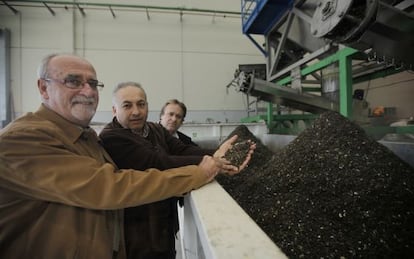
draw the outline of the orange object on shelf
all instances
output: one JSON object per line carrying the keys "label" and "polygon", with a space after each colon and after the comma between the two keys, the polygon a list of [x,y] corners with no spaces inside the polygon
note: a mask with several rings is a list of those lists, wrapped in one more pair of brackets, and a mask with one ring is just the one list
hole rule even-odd
{"label": "orange object on shelf", "polygon": [[379,107],[375,107],[372,112],[373,115],[376,116],[383,116],[385,112],[385,108],[382,106],[377,106]]}

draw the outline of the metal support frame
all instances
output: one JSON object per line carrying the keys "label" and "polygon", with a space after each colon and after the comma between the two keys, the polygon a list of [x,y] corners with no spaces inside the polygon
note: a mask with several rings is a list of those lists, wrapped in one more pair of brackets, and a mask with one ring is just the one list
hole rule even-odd
{"label": "metal support frame", "polygon": [[[347,117],[352,116],[352,61],[351,56],[359,51],[351,48],[345,47],[334,54],[328,57],[323,59],[315,64],[310,65],[302,69],[301,70],[301,76],[304,77],[327,66],[335,62],[339,62],[340,93],[340,108],[339,112],[343,115]],[[293,79],[291,75],[282,79],[276,81],[276,84],[281,85],[286,85],[292,82]]]}
{"label": "metal support frame", "polygon": [[12,6],[8,3],[6,1],[2,1],[4,4],[5,5],[14,13],[12,14],[16,14],[15,15],[19,14],[19,11]]}
{"label": "metal support frame", "polygon": [[[305,67],[300,70],[300,74],[302,78],[307,76],[328,66],[333,63],[338,62],[339,64],[340,97],[339,104],[339,112],[346,117],[352,117],[352,55],[358,52],[357,50],[345,47],[341,49],[334,54],[325,58],[314,64]],[[275,133],[274,125],[275,125],[274,121],[286,119],[292,121],[291,115],[273,115],[273,104],[269,102],[267,113],[267,123],[270,131]],[[290,74],[289,76],[275,81],[276,85],[284,85],[291,84],[294,79]],[[326,51],[330,49],[325,47],[311,56],[314,58],[309,58],[305,61],[309,62],[322,54],[324,49]],[[315,118],[315,116],[308,116],[305,120],[300,116],[294,118],[302,120],[306,122]],[[290,67],[291,71],[303,65],[303,59],[294,66]],[[293,128],[292,130],[286,132],[298,132],[298,128]]]}
{"label": "metal support frame", "polygon": [[339,69],[340,95],[339,93],[340,101],[339,100],[340,108],[339,112],[346,117],[352,117],[353,113],[352,106],[352,62],[351,55],[357,51],[346,47],[343,51],[339,51],[338,55]]}
{"label": "metal support frame", "polygon": [[[320,60],[315,63],[313,61],[323,54],[323,50],[311,55],[312,58],[307,58],[305,64],[303,60],[288,67],[292,71],[300,68],[300,77],[304,78],[334,63],[338,63],[339,67],[339,82],[340,86],[339,93],[339,111],[344,117],[353,118],[353,110],[352,106],[353,102],[352,90],[353,83],[366,81],[392,74],[401,72],[393,67],[389,67],[367,75],[360,76],[353,78],[353,73],[352,66],[353,56],[359,54],[359,51],[348,47],[342,47],[333,54]],[[318,116],[311,114],[304,114],[300,115],[294,114],[274,114],[274,105],[273,99],[283,98],[284,93],[277,90],[280,86],[284,86],[290,89],[289,85],[295,80],[294,76],[289,75],[284,77],[275,79],[275,82],[269,82],[268,84],[274,84],[274,90],[271,94],[275,97],[262,97],[261,100],[268,101],[267,106],[267,111],[266,115],[258,115],[248,118],[243,118],[241,122],[253,122],[261,120],[265,120],[270,133],[293,134],[299,133],[300,129],[296,127],[296,121],[301,120],[307,125]],[[391,133],[396,132],[402,132],[404,129],[384,127],[380,129],[380,133],[385,132]],[[302,92],[311,91],[321,92],[321,88],[314,88],[302,87]],[[281,127],[284,121],[291,121],[291,129]],[[367,129],[369,133],[375,132],[375,129]],[[285,74],[290,71],[285,70],[279,74]],[[265,92],[271,90],[262,90],[259,85],[258,89]],[[322,49],[327,51],[331,48],[324,48]],[[413,132],[410,128],[409,133]],[[307,63],[313,63],[308,66]]]}
{"label": "metal support frame", "polygon": [[7,29],[0,29],[0,128],[2,128],[8,124],[12,119],[11,100],[11,96],[10,69],[10,31]]}
{"label": "metal support frame", "polygon": [[[274,74],[276,71],[277,66],[279,62],[286,39],[293,21],[294,14],[291,11],[288,15],[287,21],[286,22],[286,26],[280,39],[280,41],[274,54],[274,56],[270,48],[271,44],[267,43],[266,45],[270,47],[269,48],[268,52],[270,53],[269,56],[268,60],[269,64],[268,65],[267,78],[271,78],[272,74]],[[273,61],[272,59],[273,56]]]}

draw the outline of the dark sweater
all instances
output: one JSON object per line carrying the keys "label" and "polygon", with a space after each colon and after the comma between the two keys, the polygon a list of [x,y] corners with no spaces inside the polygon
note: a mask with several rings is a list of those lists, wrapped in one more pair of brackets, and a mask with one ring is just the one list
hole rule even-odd
{"label": "dark sweater", "polygon": [[190,137],[179,131],[177,131],[178,138],[185,144],[189,145],[198,146],[197,144],[192,141],[191,137]]}
{"label": "dark sweater", "polygon": [[[123,128],[114,117],[113,121],[105,126],[100,135],[103,145],[119,168],[131,168],[140,170],[144,170],[150,168],[156,168],[162,170],[188,165],[200,163],[204,155],[212,155],[215,150],[208,150],[192,145],[187,145],[178,139],[172,136],[158,123],[147,122],[149,127],[149,135],[145,138],[134,133],[129,129]],[[125,234],[127,253],[128,258],[175,258],[175,234],[178,230],[177,198],[171,198],[166,200],[131,208],[125,209]],[[139,195],[139,189],[136,194]]]}

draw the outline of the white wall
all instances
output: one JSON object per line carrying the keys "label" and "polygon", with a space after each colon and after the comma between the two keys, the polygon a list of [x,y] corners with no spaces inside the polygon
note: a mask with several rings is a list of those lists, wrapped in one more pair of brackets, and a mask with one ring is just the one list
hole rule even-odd
{"label": "white wall", "polygon": [[[85,7],[86,16],[82,17],[78,9],[63,9],[61,5],[50,5],[56,13],[55,17],[45,8],[18,6],[19,14],[15,15],[4,5],[0,6],[0,27],[11,29],[11,73],[14,109],[17,115],[37,109],[40,100],[36,85],[36,72],[37,66],[42,57],[52,52],[74,52],[90,60],[97,70],[99,80],[105,82],[105,88],[100,94],[100,104],[94,121],[105,122],[111,119],[111,95],[114,85],[121,81],[136,81],[141,83],[147,91],[150,109],[150,120],[157,120],[160,108],[168,98],[176,98],[185,102],[189,110],[187,121],[202,122],[209,118],[219,121],[235,122],[246,115],[245,96],[233,90],[227,91],[226,86],[233,78],[233,74],[238,64],[255,63],[264,63],[265,59],[253,44],[242,33],[240,16],[236,15],[216,15],[205,13],[192,14],[187,12],[180,18],[179,12],[169,12],[149,11],[150,20],[142,9],[115,9],[116,18],[112,17],[109,9],[92,9]],[[123,1],[129,4],[154,5],[240,12],[240,1],[203,1]]]}
{"label": "white wall", "polygon": [[[82,17],[78,9],[63,9],[61,5],[50,5],[57,14],[53,17],[45,7],[28,7],[18,6],[19,14],[15,15],[4,4],[0,6],[0,28],[9,28],[11,32],[11,73],[14,110],[17,115],[34,110],[38,107],[40,99],[36,87],[36,68],[42,57],[53,52],[74,52],[87,58],[95,65],[99,79],[105,83],[106,87],[101,93],[101,99],[94,122],[107,122],[111,117],[111,94],[113,86],[121,81],[139,81],[147,91],[150,108],[149,120],[157,120],[160,108],[168,98],[176,98],[185,102],[189,110],[185,121],[202,123],[212,119],[217,122],[238,122],[240,118],[247,116],[245,96],[231,88],[226,90],[226,86],[233,78],[233,74],[238,64],[265,63],[265,58],[247,37],[242,34],[241,19],[238,15],[213,15],[209,13],[191,13],[185,12],[181,20],[179,12],[164,12],[149,10],[149,19],[144,9],[132,8],[115,9],[116,18],[113,18],[108,8],[95,8],[85,7],[86,17]],[[368,101],[372,109],[377,106],[396,107],[398,119],[414,116],[414,89],[413,85],[414,74],[406,72],[384,78],[355,85],[354,89],[368,89]],[[192,8],[240,12],[240,0],[175,0],[121,1],[99,0],[89,2]]]}

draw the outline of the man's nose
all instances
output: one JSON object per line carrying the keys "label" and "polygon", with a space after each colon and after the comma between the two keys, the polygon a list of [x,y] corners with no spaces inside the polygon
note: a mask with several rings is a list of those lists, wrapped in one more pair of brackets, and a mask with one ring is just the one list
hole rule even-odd
{"label": "man's nose", "polygon": [[85,82],[84,81],[83,86],[81,89],[81,93],[82,92],[87,96],[92,96],[90,95],[97,92],[97,89],[90,86],[89,83]]}
{"label": "man's nose", "polygon": [[134,105],[133,108],[133,112],[132,110],[133,114],[139,114],[140,112],[140,108],[139,110],[138,106]]}

